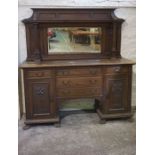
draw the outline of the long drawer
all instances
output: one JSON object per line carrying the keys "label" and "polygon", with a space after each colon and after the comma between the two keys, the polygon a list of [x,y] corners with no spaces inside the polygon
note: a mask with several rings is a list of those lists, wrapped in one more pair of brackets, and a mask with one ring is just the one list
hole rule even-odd
{"label": "long drawer", "polygon": [[64,98],[79,97],[86,97],[101,96],[102,94],[102,88],[100,87],[96,87],[92,88],[80,88],[64,89],[58,89],[57,92],[57,97],[60,98]]}
{"label": "long drawer", "polygon": [[95,67],[85,67],[83,68],[70,68],[58,69],[56,72],[56,76],[81,76],[79,75],[84,76],[92,76],[101,75],[102,71],[101,68]]}
{"label": "long drawer", "polygon": [[102,77],[98,76],[100,77],[79,77],[75,78],[77,77],[71,78],[68,77],[64,78],[57,78],[56,85],[58,88],[64,88],[68,87],[69,89],[69,87],[73,88],[78,87],[95,87],[93,86],[98,87],[100,87],[102,84]]}

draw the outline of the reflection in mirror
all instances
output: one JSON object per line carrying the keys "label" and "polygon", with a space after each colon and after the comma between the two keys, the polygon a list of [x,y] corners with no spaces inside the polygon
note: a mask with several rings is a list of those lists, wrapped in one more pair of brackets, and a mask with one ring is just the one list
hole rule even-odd
{"label": "reflection in mirror", "polygon": [[101,28],[97,27],[60,27],[54,27],[52,28],[48,28],[48,53],[51,54],[64,54],[76,53],[74,54],[83,53],[100,53],[101,51]]}

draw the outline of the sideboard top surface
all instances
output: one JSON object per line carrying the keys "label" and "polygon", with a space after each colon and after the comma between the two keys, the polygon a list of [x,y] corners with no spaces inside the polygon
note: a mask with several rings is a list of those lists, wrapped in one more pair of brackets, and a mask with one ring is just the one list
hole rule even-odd
{"label": "sideboard top surface", "polygon": [[38,68],[42,67],[40,68],[49,67],[65,67],[70,66],[68,67],[75,66],[93,66],[110,65],[134,65],[135,63],[134,61],[123,58],[119,58],[121,59],[104,59],[88,60],[75,60],[71,61],[67,60],[59,61],[61,60],[57,61],[46,61],[38,63],[34,62],[27,62],[25,61],[24,63],[20,65],[20,68]]}

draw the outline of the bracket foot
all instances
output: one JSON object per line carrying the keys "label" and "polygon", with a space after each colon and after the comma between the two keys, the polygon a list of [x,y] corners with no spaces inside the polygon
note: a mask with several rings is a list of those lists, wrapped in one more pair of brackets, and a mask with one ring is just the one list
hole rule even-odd
{"label": "bracket foot", "polygon": [[29,125],[24,125],[23,128],[23,130],[27,130],[32,127]]}

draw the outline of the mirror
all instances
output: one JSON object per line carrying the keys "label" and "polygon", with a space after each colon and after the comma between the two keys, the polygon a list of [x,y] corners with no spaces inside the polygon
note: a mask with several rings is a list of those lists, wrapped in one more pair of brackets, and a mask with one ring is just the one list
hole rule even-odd
{"label": "mirror", "polygon": [[47,31],[48,37],[48,54],[71,54],[90,53],[101,53],[101,28],[99,27],[51,27],[53,28],[48,28],[48,33]]}

